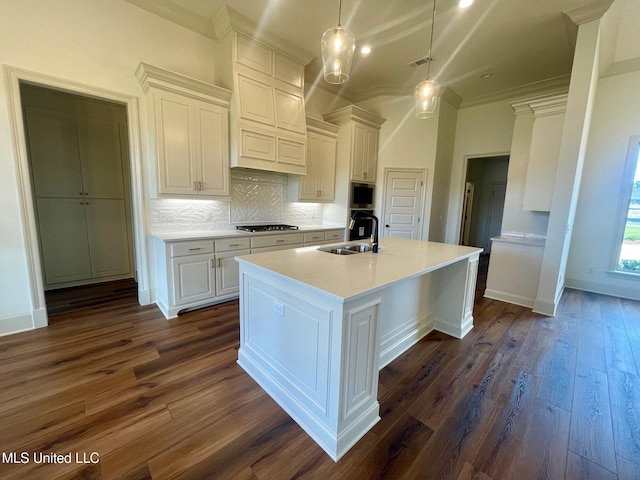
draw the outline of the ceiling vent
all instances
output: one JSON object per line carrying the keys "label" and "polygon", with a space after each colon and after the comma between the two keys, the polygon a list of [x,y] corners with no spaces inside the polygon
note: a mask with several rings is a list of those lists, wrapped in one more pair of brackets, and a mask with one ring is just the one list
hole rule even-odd
{"label": "ceiling vent", "polygon": [[431,61],[433,62],[436,59],[432,56],[430,57],[428,56],[417,60],[410,63],[409,62],[409,66],[417,67],[418,66],[423,65]]}

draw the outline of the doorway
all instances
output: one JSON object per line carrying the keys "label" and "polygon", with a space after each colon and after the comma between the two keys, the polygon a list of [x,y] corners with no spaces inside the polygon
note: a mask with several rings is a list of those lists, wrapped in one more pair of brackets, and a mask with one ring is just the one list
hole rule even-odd
{"label": "doorway", "polygon": [[[20,82],[20,93],[33,204],[44,291],[48,293],[83,285],[126,280],[130,281],[134,278],[133,239],[127,113],[125,105]],[[84,290],[76,290],[76,294],[81,294]]]}
{"label": "doorway", "polygon": [[460,232],[460,244],[483,248],[485,254],[489,254],[491,250],[491,238],[500,235],[501,231],[506,189],[509,155],[488,157],[470,158],[467,163],[466,184]]}

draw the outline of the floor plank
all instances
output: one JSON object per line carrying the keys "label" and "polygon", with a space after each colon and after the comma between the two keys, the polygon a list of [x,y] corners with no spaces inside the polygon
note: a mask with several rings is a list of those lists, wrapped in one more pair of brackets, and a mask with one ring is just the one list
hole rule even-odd
{"label": "floor plank", "polygon": [[65,311],[51,317],[50,327],[0,338],[0,451],[76,453],[98,451],[98,464],[0,464],[0,479],[35,479],[191,479],[218,478],[243,480],[318,479],[466,479],[489,480],[540,478],[640,479],[640,303],[566,289],[556,317],[543,317],[523,308],[482,297],[483,276],[478,281],[473,330],[462,340],[432,332],[380,372],[381,421],[336,464],[310,438],[236,363],[239,335],[237,300],[191,312],[167,322],[155,306],[138,306],[135,287],[127,289],[99,300],[96,286],[83,302],[81,287],[60,296]]}

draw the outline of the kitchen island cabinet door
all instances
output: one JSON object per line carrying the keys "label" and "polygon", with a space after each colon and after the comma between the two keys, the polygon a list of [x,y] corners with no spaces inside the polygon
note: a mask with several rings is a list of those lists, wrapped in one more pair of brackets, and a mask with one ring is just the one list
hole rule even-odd
{"label": "kitchen island cabinet door", "polygon": [[199,255],[190,255],[173,259],[174,287],[174,305],[184,305],[196,302],[203,302],[214,298],[216,293],[215,286],[215,260],[213,254],[201,254]]}

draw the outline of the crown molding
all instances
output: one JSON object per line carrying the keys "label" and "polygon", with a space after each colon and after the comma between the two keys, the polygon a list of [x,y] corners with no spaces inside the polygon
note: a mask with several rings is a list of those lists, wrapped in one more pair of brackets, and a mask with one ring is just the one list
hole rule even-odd
{"label": "crown molding", "polygon": [[568,91],[570,82],[570,74],[517,87],[463,100],[460,108],[462,109],[490,103],[498,101],[516,101],[523,98],[546,95],[561,94]]}
{"label": "crown molding", "polygon": [[213,29],[215,34],[214,38],[220,43],[230,32],[235,31],[265,44],[289,56],[303,65],[310,63],[317,55],[293,44],[272,33],[264,31],[253,21],[227,5],[224,5],[212,21]]}
{"label": "crown molding", "polygon": [[352,120],[356,120],[358,121],[379,129],[386,119],[374,114],[355,105],[350,105],[343,107],[327,113],[323,115],[324,121],[338,125],[342,125]]}
{"label": "crown molding", "polygon": [[574,24],[579,25],[595,20],[600,19],[609,8],[613,2],[613,0],[598,0],[591,3],[565,11],[564,14],[568,16]]}
{"label": "crown molding", "polygon": [[136,77],[143,88],[144,93],[147,93],[150,88],[156,88],[171,92],[189,96],[200,100],[204,99],[224,107],[229,107],[232,92],[226,89],[170,71],[166,70],[141,62],[138,66],[135,73]]}
{"label": "crown molding", "polygon": [[306,117],[307,130],[326,135],[329,135],[333,137],[337,137],[339,130],[339,126],[335,124],[326,122],[316,118],[312,117]]}

